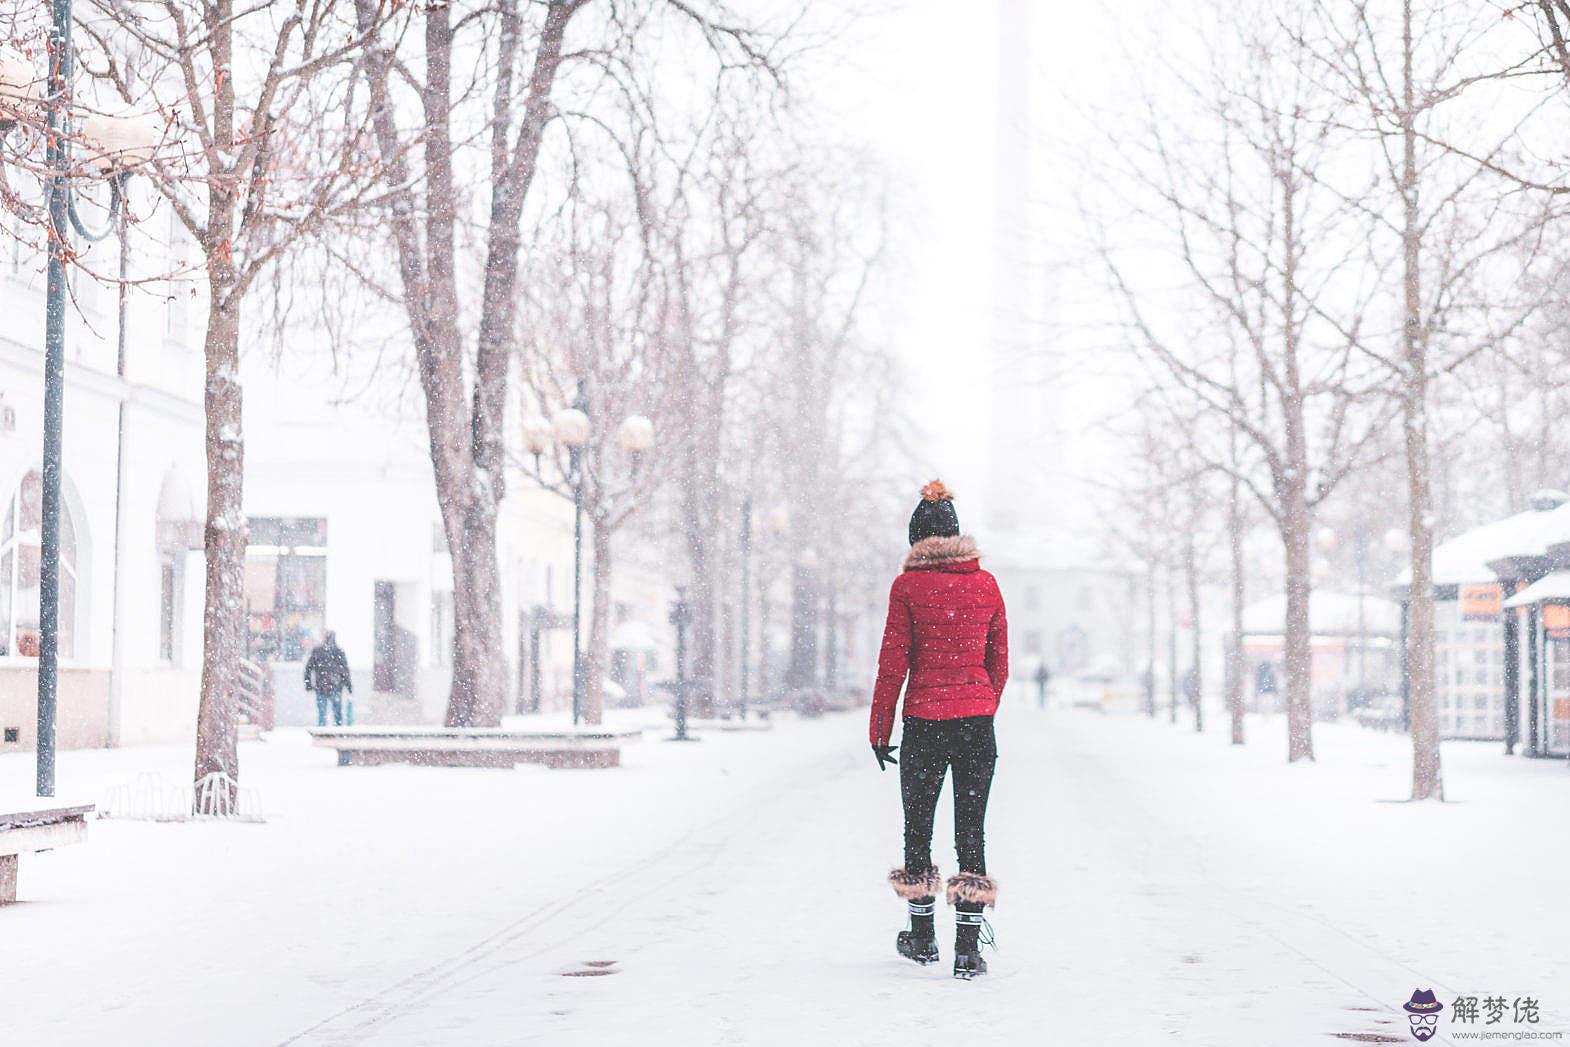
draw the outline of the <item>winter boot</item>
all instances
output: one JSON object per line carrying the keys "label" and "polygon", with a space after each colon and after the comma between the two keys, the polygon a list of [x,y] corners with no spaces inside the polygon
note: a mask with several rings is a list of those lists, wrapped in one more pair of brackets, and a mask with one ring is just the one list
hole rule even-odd
{"label": "winter boot", "polygon": [[899,954],[923,966],[938,962],[941,957],[935,939],[934,920],[935,898],[929,898],[925,902],[913,901],[908,903],[910,923],[909,929],[897,933],[896,948]]}
{"label": "winter boot", "polygon": [[889,880],[896,894],[907,900],[910,924],[908,929],[897,933],[896,948],[899,954],[921,965],[936,963],[940,958],[935,938],[934,921],[935,896],[943,882],[935,867],[930,867],[924,870],[908,870],[900,867],[890,871]]}
{"label": "winter boot", "polygon": [[[979,907],[964,903],[956,912],[956,935],[953,977],[967,980],[986,974],[988,967],[980,952],[985,921]],[[990,941],[990,934],[986,940]]]}
{"label": "winter boot", "polygon": [[954,977],[969,980],[987,973],[987,964],[980,954],[981,944],[995,944],[989,928],[982,914],[984,907],[994,903],[998,886],[990,877],[974,873],[962,872],[949,879],[946,892],[949,903],[956,909],[956,933]]}

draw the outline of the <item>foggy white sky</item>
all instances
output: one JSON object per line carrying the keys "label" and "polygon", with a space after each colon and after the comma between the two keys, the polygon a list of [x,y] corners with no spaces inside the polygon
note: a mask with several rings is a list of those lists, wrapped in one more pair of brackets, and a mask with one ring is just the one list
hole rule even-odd
{"label": "foggy white sky", "polygon": [[[957,4],[940,0],[891,0],[881,5],[862,5],[850,31],[814,70],[809,90],[834,134],[869,144],[885,159],[893,181],[892,330],[901,354],[910,364],[915,410],[929,434],[922,467],[941,473],[960,493],[962,506],[982,503],[987,491],[994,337],[997,176],[999,13],[1001,0]],[[1079,250],[1072,242],[1064,169],[1086,146],[1073,140],[1084,113],[1064,112],[1113,93],[1127,46],[1121,38],[1148,3],[1111,6],[1044,0],[1019,0],[1029,8],[1032,75],[1030,127],[1016,129],[1032,148],[1031,238],[1035,246],[1028,283],[1030,300],[1020,306],[1032,322],[1033,340],[1082,361],[1095,336],[1064,337],[1084,303],[1057,267]],[[1082,377],[1055,398],[1064,417],[1062,459],[1079,471],[1095,468],[1103,442],[1084,429],[1116,399],[1115,386]],[[1060,478],[1046,484],[1053,503],[1077,502]],[[1006,380],[1016,369],[1002,360]]]}

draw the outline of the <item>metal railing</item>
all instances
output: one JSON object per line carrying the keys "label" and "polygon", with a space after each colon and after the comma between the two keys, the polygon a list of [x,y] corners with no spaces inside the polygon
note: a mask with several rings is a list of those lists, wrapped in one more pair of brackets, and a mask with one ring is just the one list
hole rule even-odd
{"label": "metal railing", "polygon": [[275,698],[271,669],[265,664],[242,659],[240,664],[238,702],[241,721],[255,725],[262,730],[272,731],[275,724]]}

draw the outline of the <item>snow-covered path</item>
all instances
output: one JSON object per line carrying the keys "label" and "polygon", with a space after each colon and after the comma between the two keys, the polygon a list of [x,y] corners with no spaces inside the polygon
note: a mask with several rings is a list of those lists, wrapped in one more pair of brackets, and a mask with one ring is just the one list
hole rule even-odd
{"label": "snow-covered path", "polygon": [[[331,767],[331,757],[285,737],[245,749],[270,817],[266,827],[99,822],[89,845],[33,858],[23,870],[23,904],[0,914],[3,1012],[0,1041],[33,1044],[901,1044],[942,1042],[1264,1044],[1409,1041],[1400,1005],[1414,990],[1538,999],[1542,1030],[1570,1030],[1570,912],[1563,895],[1570,848],[1561,827],[1570,806],[1570,773],[1563,765],[1503,758],[1494,745],[1447,745],[1451,805],[1397,804],[1407,771],[1403,739],[1322,728],[1317,765],[1285,768],[1277,723],[1264,720],[1244,750],[1161,723],[1014,707],[1003,715],[988,857],[1002,885],[991,976],[971,984],[897,959],[891,941],[904,916],[882,879],[899,854],[897,778],[876,771],[856,717],[837,717],[682,747],[648,741],[615,773]],[[156,757],[178,773],[185,753],[66,753],[61,774],[103,786]],[[19,795],[31,761],[0,759],[0,802]],[[947,962],[948,913],[939,916]]]}

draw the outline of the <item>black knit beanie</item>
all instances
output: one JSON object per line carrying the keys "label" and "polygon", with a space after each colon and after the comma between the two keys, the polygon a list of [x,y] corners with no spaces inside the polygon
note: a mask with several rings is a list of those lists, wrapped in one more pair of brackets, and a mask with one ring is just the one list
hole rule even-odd
{"label": "black knit beanie", "polygon": [[952,502],[953,494],[938,480],[934,480],[923,487],[921,500],[911,516],[909,527],[909,542],[913,545],[925,538],[939,536],[957,536],[960,532],[957,514]]}

